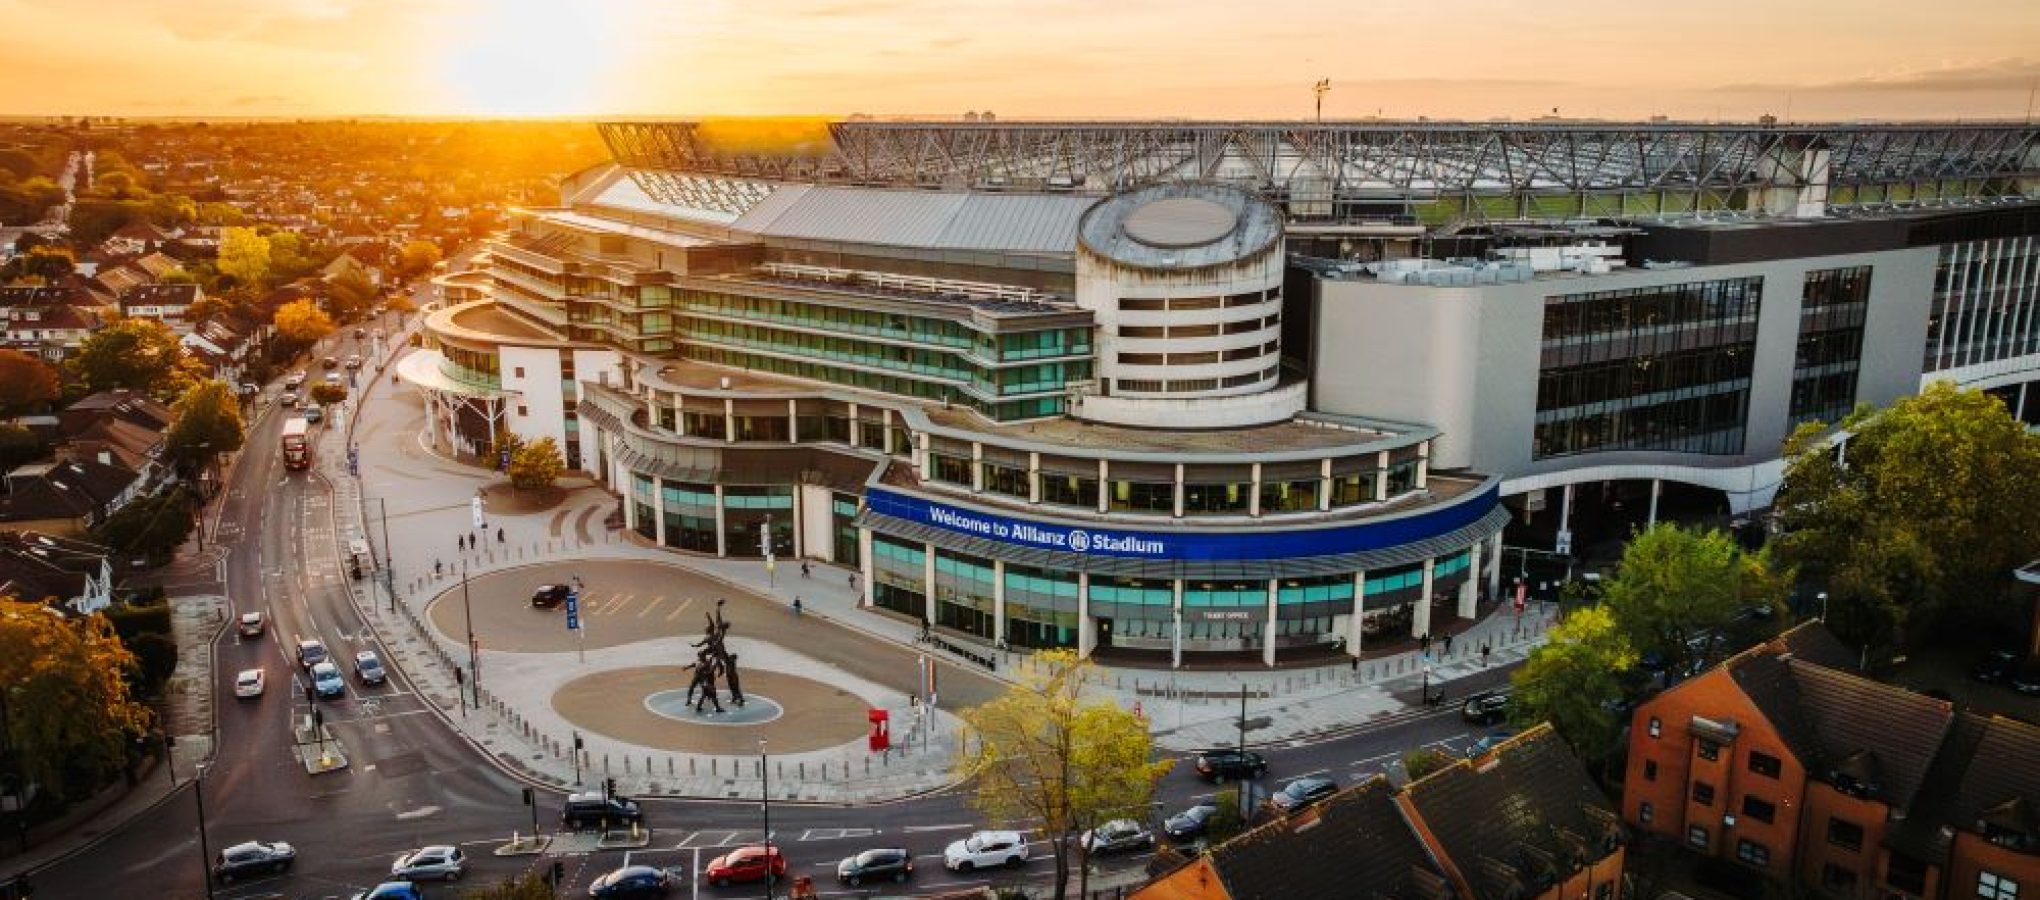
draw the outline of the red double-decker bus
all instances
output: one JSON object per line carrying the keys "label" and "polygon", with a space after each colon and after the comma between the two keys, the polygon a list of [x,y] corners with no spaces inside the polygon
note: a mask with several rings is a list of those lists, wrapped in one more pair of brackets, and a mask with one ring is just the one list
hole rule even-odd
{"label": "red double-decker bus", "polygon": [[311,447],[308,434],[309,424],[304,417],[294,417],[284,421],[281,444],[286,468],[290,470],[307,470],[311,463]]}

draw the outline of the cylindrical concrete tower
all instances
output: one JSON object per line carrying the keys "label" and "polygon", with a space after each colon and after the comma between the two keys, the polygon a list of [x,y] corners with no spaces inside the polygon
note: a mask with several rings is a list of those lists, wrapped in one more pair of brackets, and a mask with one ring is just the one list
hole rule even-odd
{"label": "cylindrical concrete tower", "polygon": [[1108,197],[1086,212],[1080,222],[1076,267],[1076,303],[1093,311],[1099,324],[1099,389],[1073,405],[1072,413],[1080,418],[1126,425],[1184,428],[1236,427],[1283,420],[1304,409],[1306,391],[1282,388],[1280,371],[1281,291],[1284,263],[1281,211],[1251,193],[1222,184],[1193,182],[1152,186]]}

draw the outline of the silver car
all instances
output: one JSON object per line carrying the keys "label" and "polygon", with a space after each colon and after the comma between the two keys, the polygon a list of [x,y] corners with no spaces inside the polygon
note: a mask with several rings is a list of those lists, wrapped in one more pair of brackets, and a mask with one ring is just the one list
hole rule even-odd
{"label": "silver car", "polygon": [[465,868],[465,856],[458,847],[434,844],[402,855],[394,863],[390,871],[391,877],[413,880],[434,879],[446,881],[454,881],[460,878]]}

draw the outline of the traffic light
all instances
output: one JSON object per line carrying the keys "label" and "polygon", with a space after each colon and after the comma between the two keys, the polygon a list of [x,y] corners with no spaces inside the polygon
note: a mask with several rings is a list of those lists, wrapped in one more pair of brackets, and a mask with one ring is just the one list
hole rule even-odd
{"label": "traffic light", "polygon": [[584,743],[582,737],[577,733],[575,733],[573,739],[573,746],[576,751],[584,749]]}
{"label": "traffic light", "polygon": [[605,796],[614,798],[616,795],[616,780],[612,777],[604,779],[604,786]]}

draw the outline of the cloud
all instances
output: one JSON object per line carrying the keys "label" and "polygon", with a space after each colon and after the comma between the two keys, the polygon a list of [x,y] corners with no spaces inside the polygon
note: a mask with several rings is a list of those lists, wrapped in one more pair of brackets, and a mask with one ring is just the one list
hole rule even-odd
{"label": "cloud", "polygon": [[2040,61],[2021,58],[2006,58],[1972,64],[1948,65],[1934,68],[1873,74],[1851,79],[1800,84],[1782,83],[1748,83],[1725,85],[1714,90],[1727,93],[1780,92],[1784,91],[1818,93],[1875,93],[1948,92],[2029,89],[2040,79]]}

